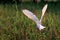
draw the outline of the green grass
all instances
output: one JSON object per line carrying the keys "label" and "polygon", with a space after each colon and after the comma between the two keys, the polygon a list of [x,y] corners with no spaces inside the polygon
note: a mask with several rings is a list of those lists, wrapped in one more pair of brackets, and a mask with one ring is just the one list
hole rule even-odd
{"label": "green grass", "polygon": [[[41,15],[41,11],[43,7],[45,4],[46,3],[36,3],[38,4],[34,3],[23,3],[16,5],[14,4],[4,4],[6,5],[0,4],[0,40],[60,40],[60,3],[56,3],[56,6],[55,3],[48,3],[48,8],[46,12],[42,21],[42,25],[43,25],[47,28],[45,29],[40,31],[37,27],[35,23],[24,15],[22,12],[22,9],[27,9],[34,13],[40,20]],[[16,7],[17,6],[17,9]]]}

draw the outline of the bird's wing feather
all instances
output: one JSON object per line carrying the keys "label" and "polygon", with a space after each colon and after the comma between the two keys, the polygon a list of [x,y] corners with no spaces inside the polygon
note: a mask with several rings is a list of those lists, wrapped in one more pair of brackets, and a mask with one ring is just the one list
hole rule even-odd
{"label": "bird's wing feather", "polygon": [[40,21],[38,19],[33,13],[26,9],[22,10],[22,11],[27,17],[36,22],[36,21]]}
{"label": "bird's wing feather", "polygon": [[42,11],[42,15],[40,21],[41,22],[44,15],[46,11],[48,5],[47,4],[43,7]]}

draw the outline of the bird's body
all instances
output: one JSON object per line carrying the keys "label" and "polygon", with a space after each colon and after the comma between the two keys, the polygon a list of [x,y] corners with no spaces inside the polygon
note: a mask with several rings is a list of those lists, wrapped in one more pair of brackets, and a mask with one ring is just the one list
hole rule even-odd
{"label": "bird's body", "polygon": [[45,27],[41,25],[41,22],[45,12],[47,8],[47,4],[43,7],[42,11],[42,15],[40,21],[33,13],[26,9],[22,10],[23,13],[29,18],[34,21],[39,29],[40,30],[44,29]]}

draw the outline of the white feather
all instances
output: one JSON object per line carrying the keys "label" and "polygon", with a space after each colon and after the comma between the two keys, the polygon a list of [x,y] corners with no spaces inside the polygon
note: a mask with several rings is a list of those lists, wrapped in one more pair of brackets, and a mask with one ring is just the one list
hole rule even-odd
{"label": "white feather", "polygon": [[44,15],[47,9],[47,5],[48,7],[47,3],[43,8],[42,11],[42,15],[40,21],[41,22]]}
{"label": "white feather", "polygon": [[25,15],[29,18],[35,22],[40,21],[38,19],[33,13],[26,9],[25,9],[23,10],[22,10]]}

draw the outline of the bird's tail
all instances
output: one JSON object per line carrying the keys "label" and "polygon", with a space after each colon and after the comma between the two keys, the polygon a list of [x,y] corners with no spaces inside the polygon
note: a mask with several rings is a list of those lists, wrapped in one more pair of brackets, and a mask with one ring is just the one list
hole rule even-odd
{"label": "bird's tail", "polygon": [[37,26],[39,29],[40,30],[44,29],[45,27],[40,24],[37,24]]}

